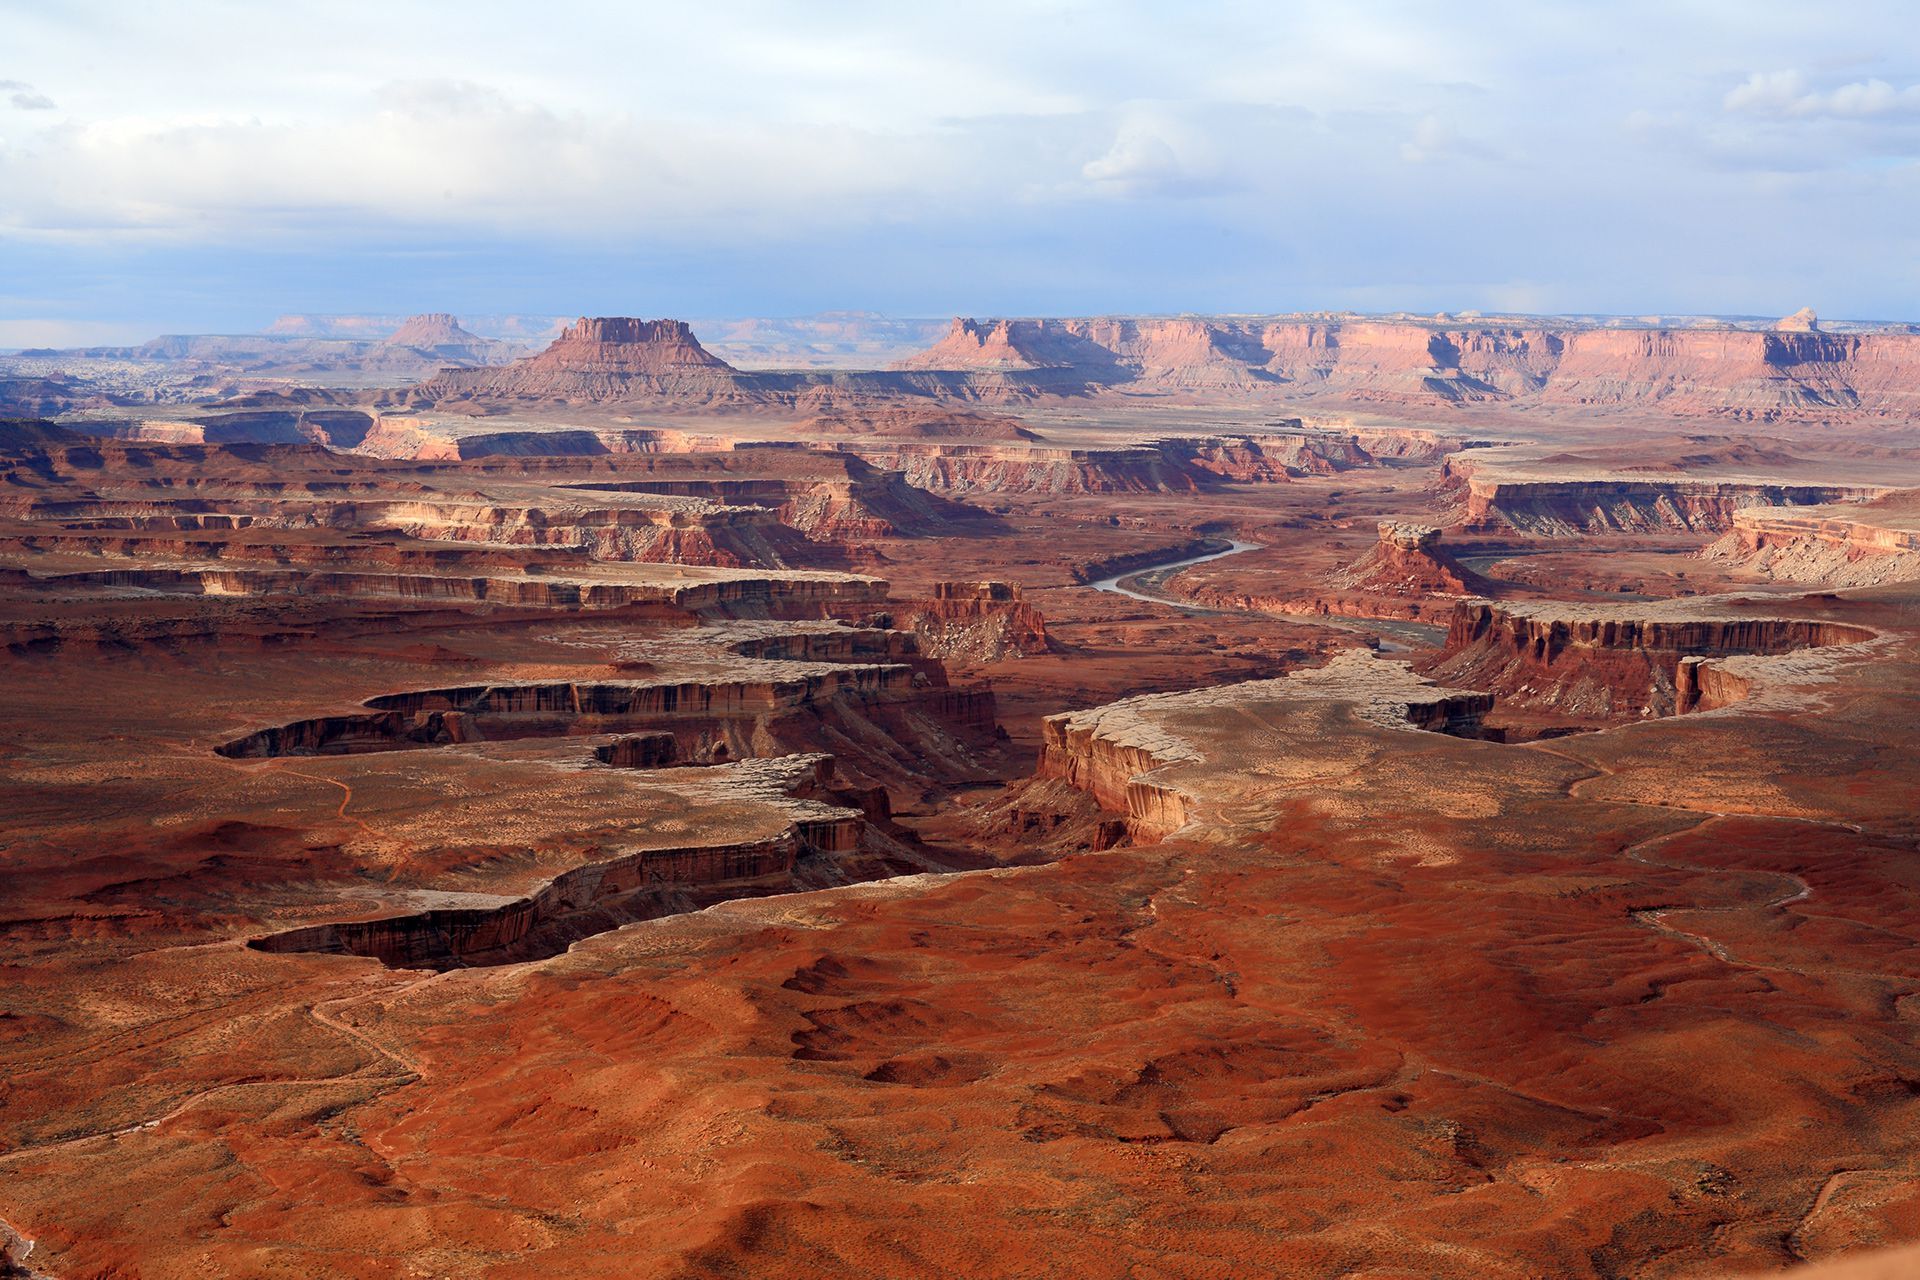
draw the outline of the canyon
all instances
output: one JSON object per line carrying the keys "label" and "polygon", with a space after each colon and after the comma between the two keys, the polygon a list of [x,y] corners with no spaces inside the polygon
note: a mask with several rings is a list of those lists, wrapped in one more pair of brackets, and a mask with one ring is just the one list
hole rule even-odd
{"label": "canyon", "polygon": [[1920,716],[1920,338],[1895,326],[1352,316],[706,322],[614,317],[516,325],[433,314],[287,321],[275,334],[0,359],[0,660],[0,973],[0,1275],[105,1276],[1206,1276],[1686,1279],[1873,1267],[1873,1251],[1920,1240],[1915,994],[1920,992],[1920,765],[1907,747]]}

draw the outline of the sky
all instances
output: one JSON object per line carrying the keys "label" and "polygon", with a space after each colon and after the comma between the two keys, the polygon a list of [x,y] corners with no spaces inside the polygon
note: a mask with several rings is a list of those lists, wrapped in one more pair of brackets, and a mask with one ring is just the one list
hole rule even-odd
{"label": "sky", "polygon": [[0,346],[132,341],[163,332],[252,332],[284,313],[485,313],[776,316],[855,308],[905,316],[1364,310],[1780,315],[1808,305],[1829,318],[1920,319],[1920,7],[1907,0],[1717,0],[1083,3],[1076,0],[530,3],[303,0],[0,0]]}

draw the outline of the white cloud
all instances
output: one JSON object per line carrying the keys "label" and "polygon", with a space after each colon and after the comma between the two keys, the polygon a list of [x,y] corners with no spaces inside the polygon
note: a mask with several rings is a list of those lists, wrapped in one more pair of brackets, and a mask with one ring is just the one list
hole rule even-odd
{"label": "white cloud", "polygon": [[1168,107],[1142,105],[1124,111],[1107,151],[1081,166],[1081,175],[1099,194],[1135,196],[1181,196],[1216,192],[1221,186],[1221,158],[1206,131]]}
{"label": "white cloud", "polygon": [[871,215],[937,194],[948,184],[929,149],[912,140],[836,126],[740,125],[611,112],[555,111],[481,85],[457,82],[411,82],[385,86],[330,120],[156,119],[133,116],[64,124],[18,143],[0,144],[0,227],[37,232],[118,230],[169,235],[307,233],[383,223],[577,235],[658,232],[725,220],[737,227],[803,226],[823,216]]}
{"label": "white cloud", "polygon": [[1730,111],[1777,117],[1862,119],[1905,114],[1920,114],[1920,84],[1899,88],[1881,79],[1872,79],[1843,84],[1825,91],[1816,90],[1804,74],[1796,70],[1751,73],[1745,82],[1726,93],[1722,104]]}

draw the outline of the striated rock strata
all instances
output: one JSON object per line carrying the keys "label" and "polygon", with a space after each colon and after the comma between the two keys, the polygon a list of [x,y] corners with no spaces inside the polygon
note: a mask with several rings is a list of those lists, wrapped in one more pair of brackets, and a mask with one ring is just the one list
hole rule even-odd
{"label": "striated rock strata", "polygon": [[932,598],[894,610],[892,624],[917,635],[921,651],[936,658],[974,663],[986,663],[1047,652],[1052,647],[1041,614],[1023,599],[1019,586],[999,581],[936,582]]}
{"label": "striated rock strata", "polygon": [[1911,493],[1864,506],[1819,506],[1790,511],[1754,508],[1736,512],[1729,532],[1701,552],[1705,558],[1739,567],[1765,578],[1838,587],[1857,587],[1920,579],[1920,504]]}
{"label": "striated rock strata", "polygon": [[[1590,719],[1663,716],[1700,708],[1710,668],[1701,661],[1741,654],[1778,655],[1805,648],[1859,643],[1877,634],[1865,628],[1819,618],[1750,616],[1700,601],[1632,605],[1465,601],[1455,606],[1443,652],[1426,667],[1434,677],[1496,692],[1504,702]],[[1719,706],[1738,699],[1740,689],[1722,682],[1707,702]]]}

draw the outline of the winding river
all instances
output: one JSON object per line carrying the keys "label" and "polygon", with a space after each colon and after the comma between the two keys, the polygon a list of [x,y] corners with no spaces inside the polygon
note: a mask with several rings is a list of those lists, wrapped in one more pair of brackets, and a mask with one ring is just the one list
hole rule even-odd
{"label": "winding river", "polygon": [[1177,608],[1191,614],[1251,613],[1257,616],[1324,627],[1336,630],[1380,635],[1382,652],[1438,647],[1445,639],[1445,627],[1397,619],[1370,619],[1325,614],[1223,609],[1202,605],[1164,591],[1166,581],[1187,567],[1258,549],[1262,544],[1233,540],[1227,549],[1175,560],[1086,583],[1088,587],[1147,602]]}

